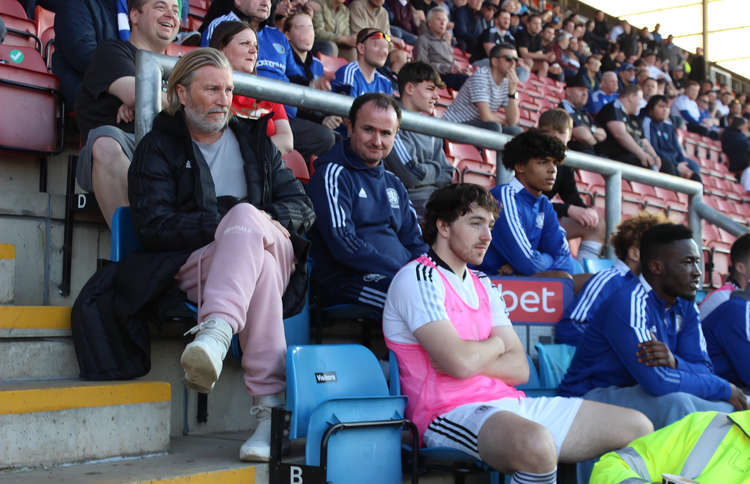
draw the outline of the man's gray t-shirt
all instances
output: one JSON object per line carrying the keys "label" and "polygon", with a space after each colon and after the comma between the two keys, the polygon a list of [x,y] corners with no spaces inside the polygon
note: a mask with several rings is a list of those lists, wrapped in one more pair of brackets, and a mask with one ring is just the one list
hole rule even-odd
{"label": "man's gray t-shirt", "polygon": [[508,105],[508,77],[504,78],[500,85],[495,84],[491,71],[489,67],[482,67],[471,75],[461,88],[457,97],[448,107],[443,116],[443,120],[459,123],[463,123],[480,119],[480,115],[476,103],[481,102],[487,102],[491,113],[497,112],[499,108]]}
{"label": "man's gray t-shirt", "polygon": [[247,184],[244,171],[244,163],[238,141],[232,130],[227,128],[216,142],[209,144],[194,141],[200,150],[209,167],[215,186],[216,197],[231,196],[240,199],[247,198]]}

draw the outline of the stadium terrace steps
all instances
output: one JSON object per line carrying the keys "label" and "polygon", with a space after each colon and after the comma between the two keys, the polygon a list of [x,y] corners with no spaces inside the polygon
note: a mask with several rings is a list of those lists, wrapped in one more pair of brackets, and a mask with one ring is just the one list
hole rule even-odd
{"label": "stadium terrace steps", "polygon": [[121,456],[128,456],[164,452],[168,449],[170,430],[170,385],[163,382],[84,382],[72,380],[47,382],[0,382],[0,469],[55,464]]}
{"label": "stadium terrace steps", "polygon": [[114,459],[101,462],[91,462],[62,467],[40,468],[15,471],[0,471],[0,483],[21,482],[54,482],[63,484],[70,483],[103,482],[112,483],[169,483],[173,484],[190,483],[230,483],[259,484],[268,482],[268,465],[244,463],[238,460],[238,449],[246,437],[240,433],[228,433],[202,437],[184,436],[173,438],[168,449],[153,455],[130,459],[126,458]]}
{"label": "stadium terrace steps", "polygon": [[15,266],[15,257],[16,259],[15,245],[11,244],[0,244],[0,304],[8,304],[13,302],[14,298]]}
{"label": "stadium terrace steps", "polygon": [[70,317],[71,307],[67,306],[0,306],[0,338],[24,338],[57,337],[70,335]]}
{"label": "stadium terrace steps", "polygon": [[[243,463],[237,459],[238,449],[246,437],[243,432],[235,433],[219,433],[202,436],[179,436],[171,440],[168,452],[135,458],[112,459],[55,467],[0,471],[0,484],[21,482],[28,483],[53,482],[61,484],[73,484],[97,482],[118,483],[220,484],[267,484],[269,480],[268,464]],[[455,477],[447,473],[432,472],[419,477],[422,484],[452,484]],[[296,442],[292,446],[291,457],[285,458],[285,462],[303,462],[304,446]],[[481,482],[481,477],[475,474],[467,476],[466,483]],[[409,475],[404,475],[403,484],[410,483]]]}
{"label": "stadium terrace steps", "polygon": [[[222,375],[215,388],[208,397],[204,413],[197,393],[185,389],[183,382],[183,371],[179,363],[179,357],[188,339],[181,336],[188,326],[181,324],[165,324],[161,327],[152,325],[152,361],[151,372],[138,381],[165,382],[172,387],[170,424],[172,435],[191,434],[195,435],[223,431],[250,431],[256,422],[248,413],[253,401],[244,389],[240,364],[232,358],[227,358]],[[0,383],[78,379],[79,369],[70,335],[70,307],[58,306],[0,306]]]}

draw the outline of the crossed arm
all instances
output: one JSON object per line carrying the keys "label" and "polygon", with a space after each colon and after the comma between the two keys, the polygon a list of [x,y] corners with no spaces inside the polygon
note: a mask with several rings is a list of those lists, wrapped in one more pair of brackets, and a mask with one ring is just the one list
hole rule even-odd
{"label": "crossed arm", "polygon": [[477,341],[462,339],[449,319],[429,323],[417,329],[413,334],[429,355],[433,367],[438,371],[459,379],[464,379],[479,375],[500,379],[510,385],[522,384],[528,380],[529,372],[528,364],[521,342],[511,326],[495,326],[487,339]]}

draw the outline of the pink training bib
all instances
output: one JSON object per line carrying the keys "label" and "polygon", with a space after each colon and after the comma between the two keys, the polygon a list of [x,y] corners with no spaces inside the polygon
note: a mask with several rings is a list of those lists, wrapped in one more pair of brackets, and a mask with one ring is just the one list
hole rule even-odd
{"label": "pink training bib", "polygon": [[[502,380],[479,375],[464,379],[457,379],[451,376],[437,372],[430,363],[428,353],[418,344],[405,344],[392,342],[386,338],[386,344],[396,355],[398,360],[402,393],[408,396],[406,415],[416,424],[422,437],[431,422],[437,417],[461,405],[478,402],[490,401],[508,397],[519,398],[525,397],[524,393],[503,382]],[[444,305],[449,318],[461,339],[480,341],[488,338],[492,330],[491,312],[488,294],[477,276],[469,270],[479,301],[477,309],[470,308],[455,291],[445,277],[428,257],[422,255],[417,262],[432,268],[442,278],[445,289]]]}

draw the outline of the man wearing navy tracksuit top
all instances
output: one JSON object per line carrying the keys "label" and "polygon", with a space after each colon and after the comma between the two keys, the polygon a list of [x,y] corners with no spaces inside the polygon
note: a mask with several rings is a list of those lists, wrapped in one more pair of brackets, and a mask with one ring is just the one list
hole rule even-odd
{"label": "man wearing navy tracksuit top", "polygon": [[618,225],[617,231],[611,238],[611,243],[614,248],[616,256],[614,266],[608,269],[600,271],[588,280],[572,303],[567,306],[562,318],[555,327],[556,342],[578,346],[586,328],[591,322],[601,304],[619,290],[629,280],[640,274],[640,268],[639,245],[642,234],[649,228],[667,219],[661,216],[643,212],[637,216],[629,218]]}
{"label": "man wearing navy tracksuit top", "polygon": [[382,311],[389,284],[398,270],[409,261],[427,252],[428,246],[423,242],[416,214],[409,200],[406,188],[394,174],[384,169],[382,160],[390,153],[400,121],[400,108],[393,98],[383,93],[370,93],[355,99],[350,112],[351,138],[338,143],[325,155],[315,161],[315,170],[307,188],[317,216],[312,236],[313,282],[320,288],[323,305],[350,303],[367,305]]}
{"label": "man wearing navy tracksuit top", "polygon": [[735,291],[730,298],[711,312],[701,323],[707,344],[707,349],[716,373],[726,379],[742,387],[750,388],[750,290]]}
{"label": "man wearing navy tracksuit top", "polygon": [[694,411],[718,410],[724,412],[747,408],[746,397],[736,386],[713,373],[698,319],[698,311],[692,299],[700,279],[699,253],[688,227],[672,224],[659,224],[645,232],[640,246],[642,274],[629,280],[599,308],[585,332],[569,369],[559,388],[561,394],[567,396],[582,396],[586,399],[633,408],[642,412],[652,420],[655,429],[661,428]]}
{"label": "man wearing navy tracksuit top", "polygon": [[490,191],[498,201],[500,212],[492,231],[492,243],[486,254],[480,269],[488,274],[498,274],[499,268],[510,263],[515,274],[529,276],[537,273],[549,271],[563,271],[573,274],[581,272],[570,253],[564,230],[559,224],[556,214],[550,201],[543,193],[536,196],[527,190],[517,178],[513,178],[510,183],[496,187]]}
{"label": "man wearing navy tracksuit top", "polygon": [[583,287],[574,301],[566,307],[562,318],[555,326],[555,337],[558,343],[568,344],[574,346],[578,346],[582,340],[585,329],[589,326],[593,316],[601,305],[605,301],[621,288],[627,281],[636,277],[627,265],[619,259],[616,259],[615,264],[608,269],[600,271],[593,276]]}

